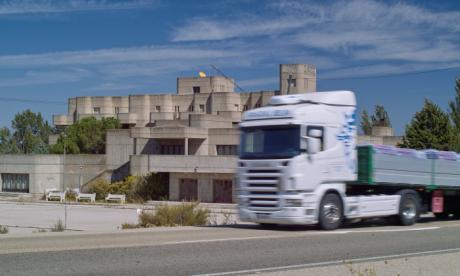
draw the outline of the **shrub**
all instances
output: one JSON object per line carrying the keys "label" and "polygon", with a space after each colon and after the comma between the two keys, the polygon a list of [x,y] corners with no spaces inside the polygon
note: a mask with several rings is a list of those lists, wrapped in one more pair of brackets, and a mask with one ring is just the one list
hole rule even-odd
{"label": "shrub", "polygon": [[116,194],[125,194],[128,202],[135,202],[142,203],[148,200],[167,200],[168,193],[169,191],[167,175],[165,174],[160,174],[152,173],[144,177],[130,176],[127,177],[122,181],[110,183],[102,179],[98,179],[91,182],[84,186],[82,190],[87,193],[96,193],[96,200],[103,200],[109,193]]}
{"label": "shrub", "polygon": [[70,189],[68,189],[66,193],[66,201],[76,201],[76,199],[77,193],[74,191]]}
{"label": "shrub", "polygon": [[140,178],[135,188],[135,195],[141,198],[145,201],[150,200],[154,200],[167,199],[169,191],[168,182],[168,178],[167,174],[155,173],[151,173],[141,178]]}
{"label": "shrub", "polygon": [[10,231],[9,230],[8,226],[6,226],[0,225],[0,234],[6,234]]}
{"label": "shrub", "polygon": [[128,229],[133,229],[140,228],[140,225],[138,224],[124,223],[121,225],[121,229],[125,230]]}
{"label": "shrub", "polygon": [[96,193],[96,199],[99,200],[104,199],[108,195],[110,186],[109,182],[106,181],[102,179],[97,179],[85,185],[84,189],[83,189],[85,193]]}
{"label": "shrub", "polygon": [[56,224],[52,226],[51,231],[54,232],[63,232],[65,229],[65,227],[61,219],[58,219],[57,223]]}
{"label": "shrub", "polygon": [[173,206],[169,205],[162,205],[156,208],[156,212],[143,211],[139,216],[139,225],[143,227],[160,226],[196,226],[205,225],[209,223],[210,211],[209,209],[198,207],[198,203],[182,203],[182,204]]}

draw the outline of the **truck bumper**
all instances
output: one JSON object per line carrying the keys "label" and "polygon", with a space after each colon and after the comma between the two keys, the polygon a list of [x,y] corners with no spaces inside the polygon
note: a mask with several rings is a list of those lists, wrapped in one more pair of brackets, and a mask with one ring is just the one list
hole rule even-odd
{"label": "truck bumper", "polygon": [[245,222],[264,223],[272,224],[301,225],[313,225],[318,223],[315,214],[307,215],[307,209],[300,207],[289,207],[283,208],[278,211],[267,212],[250,210],[246,208],[242,207],[238,207],[239,215],[240,220]]}

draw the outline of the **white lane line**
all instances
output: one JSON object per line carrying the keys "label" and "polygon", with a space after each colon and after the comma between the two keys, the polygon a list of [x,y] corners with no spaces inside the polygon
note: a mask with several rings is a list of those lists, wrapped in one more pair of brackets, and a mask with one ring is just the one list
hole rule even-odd
{"label": "white lane line", "polygon": [[347,233],[370,233],[389,232],[398,232],[417,231],[424,231],[440,229],[442,227],[434,226],[432,227],[413,228],[401,229],[388,229],[362,230],[358,230],[350,231]]}
{"label": "white lane line", "polygon": [[326,266],[343,264],[347,262],[359,262],[376,261],[386,259],[391,259],[409,257],[413,257],[425,255],[430,255],[446,253],[460,252],[460,248],[449,249],[428,251],[409,253],[389,255],[371,257],[350,259],[338,260],[322,262],[303,264],[297,265],[283,266],[255,269],[242,270],[225,272],[214,273],[204,274],[197,274],[192,276],[215,276],[234,275],[254,273],[259,273],[286,270],[301,269],[305,268]]}

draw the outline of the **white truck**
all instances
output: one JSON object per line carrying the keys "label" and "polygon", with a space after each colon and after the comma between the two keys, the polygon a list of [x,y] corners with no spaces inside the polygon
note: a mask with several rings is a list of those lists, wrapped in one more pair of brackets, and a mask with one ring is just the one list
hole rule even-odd
{"label": "white truck", "polygon": [[242,221],[254,222],[262,225],[281,224],[319,225],[322,229],[329,230],[338,228],[345,218],[393,217],[402,225],[413,225],[421,213],[431,211],[440,217],[446,217],[452,214],[460,215],[460,156],[452,152],[420,151],[384,146],[357,146],[356,101],[354,93],[350,91],[334,91],[280,96],[272,97],[268,106],[245,112],[240,126],[241,134],[240,154],[237,171],[237,195],[239,216]]}

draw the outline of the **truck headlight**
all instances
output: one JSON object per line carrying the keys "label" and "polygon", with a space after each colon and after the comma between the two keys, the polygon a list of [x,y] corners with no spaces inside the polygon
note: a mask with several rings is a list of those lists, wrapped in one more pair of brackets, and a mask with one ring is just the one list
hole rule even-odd
{"label": "truck headlight", "polygon": [[302,205],[302,199],[286,199],[285,202],[285,207],[301,207]]}

